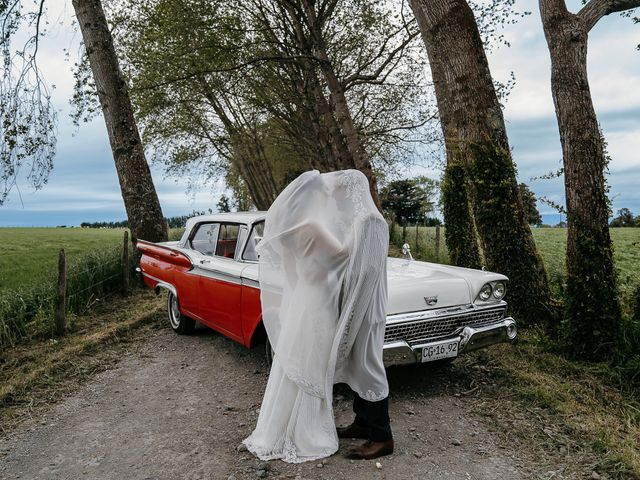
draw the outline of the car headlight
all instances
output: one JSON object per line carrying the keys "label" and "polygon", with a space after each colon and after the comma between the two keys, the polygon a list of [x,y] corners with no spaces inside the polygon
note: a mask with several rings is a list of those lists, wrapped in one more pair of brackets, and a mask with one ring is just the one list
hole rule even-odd
{"label": "car headlight", "polygon": [[499,300],[503,298],[506,292],[506,286],[504,282],[496,282],[493,287],[493,297]]}
{"label": "car headlight", "polygon": [[479,294],[479,298],[484,301],[485,301],[489,300],[492,294],[492,288],[490,284],[485,284],[482,288]]}

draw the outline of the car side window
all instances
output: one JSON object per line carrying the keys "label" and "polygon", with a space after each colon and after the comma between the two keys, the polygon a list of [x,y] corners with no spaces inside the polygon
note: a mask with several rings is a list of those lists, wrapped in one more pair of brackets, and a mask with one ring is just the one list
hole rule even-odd
{"label": "car side window", "polygon": [[244,250],[243,259],[250,261],[258,261],[258,256],[256,251],[256,247],[259,242],[262,238],[264,230],[264,221],[262,221],[254,224],[251,231],[247,244]]}
{"label": "car side window", "polygon": [[216,249],[218,236],[219,224],[200,224],[197,229],[191,240],[191,248],[205,255],[213,256]]}
{"label": "car side window", "polygon": [[221,224],[216,247],[215,254],[217,256],[233,259],[238,241],[239,231],[239,224]]}

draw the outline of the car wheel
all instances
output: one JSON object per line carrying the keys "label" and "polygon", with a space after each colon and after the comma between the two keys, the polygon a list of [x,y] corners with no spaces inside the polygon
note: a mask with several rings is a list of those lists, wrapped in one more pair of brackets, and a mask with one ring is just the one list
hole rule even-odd
{"label": "car wheel", "polygon": [[265,354],[269,368],[272,366],[274,354],[274,351],[269,341],[268,337],[267,337],[265,345]]}
{"label": "car wheel", "polygon": [[170,292],[168,293],[167,306],[169,321],[172,328],[177,334],[188,334],[193,332],[196,321],[184,315],[180,311],[177,296]]}

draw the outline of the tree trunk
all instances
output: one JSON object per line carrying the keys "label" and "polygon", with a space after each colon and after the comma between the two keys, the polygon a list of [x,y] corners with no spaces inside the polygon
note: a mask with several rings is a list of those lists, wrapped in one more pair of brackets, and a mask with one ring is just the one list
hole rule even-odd
{"label": "tree trunk", "polygon": [[[550,293],[545,271],[525,215],[517,185],[515,170],[511,156],[502,112],[492,80],[486,56],[473,12],[465,0],[411,0],[411,6],[417,19],[428,54],[444,136],[448,166],[457,161],[465,168],[469,181],[473,216],[488,268],[506,275],[510,278],[510,304],[521,319],[529,319],[535,322],[548,315]],[[471,230],[472,222],[466,214],[457,219],[445,218],[447,228],[466,229],[468,238],[464,246],[472,253],[475,236]],[[449,211],[463,211],[466,207],[461,196],[461,204],[451,207]],[[463,219],[466,224],[454,224]]]}
{"label": "tree trunk", "polygon": [[445,222],[445,240],[449,254],[449,259],[452,264],[469,268],[481,268],[481,261],[475,226],[473,219],[468,191],[468,183],[466,169],[460,162],[451,162],[446,166],[441,188],[443,211]]}
{"label": "tree trunk", "polygon": [[324,40],[322,28],[317,19],[313,2],[309,0],[301,0],[301,5],[305,13],[310,36],[312,53],[316,58],[330,94],[331,105],[338,125],[344,138],[348,151],[356,168],[364,173],[368,180],[371,194],[375,204],[381,210],[380,202],[377,190],[377,180],[350,111],[343,86],[336,74],[328,54]]}
{"label": "tree trunk", "polygon": [[106,125],[130,228],[134,245],[139,238],[154,242],[168,240],[168,232],[154,185],[134,117],[127,85],[119,66],[112,38],[100,0],[73,0],[72,2],[82,34]]}
{"label": "tree trunk", "polygon": [[208,86],[206,82],[201,81],[202,94],[209,103],[224,126],[230,139],[232,153],[231,162],[246,185],[255,206],[260,210],[267,210],[279,193],[274,177],[263,147],[257,136],[257,132],[246,132],[252,126],[241,125],[234,121],[226,112],[221,101]]}
{"label": "tree trunk", "polygon": [[574,354],[587,359],[601,359],[607,356],[617,337],[620,318],[620,310],[617,294],[611,243],[608,224],[609,204],[604,173],[607,163],[604,143],[591,98],[587,74],[587,46],[589,22],[567,10],[564,1],[552,0],[540,0],[540,9],[551,58],[551,84],[563,152],[568,231],[566,264],[567,268],[567,317],[569,326],[568,339]]}

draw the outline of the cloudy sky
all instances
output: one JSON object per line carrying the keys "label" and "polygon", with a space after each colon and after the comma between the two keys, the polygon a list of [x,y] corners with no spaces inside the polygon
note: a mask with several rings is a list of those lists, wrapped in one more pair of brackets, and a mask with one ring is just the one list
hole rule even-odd
{"label": "cloudy sky", "polygon": [[[53,100],[59,111],[58,147],[54,170],[43,189],[36,191],[22,180],[0,211],[0,226],[35,226],[76,225],[83,221],[121,220],[126,218],[104,124],[101,117],[76,129],[68,118],[73,82],[71,67],[78,50],[79,35],[71,25],[72,11],[70,3],[64,0],[51,0],[49,4],[50,32],[41,46],[40,64],[49,82],[57,86],[53,91]],[[537,195],[546,197],[560,204],[564,203],[562,180],[531,180],[535,177],[560,168],[561,153],[549,82],[549,59],[535,0],[518,0],[519,9],[533,12],[530,16],[507,28],[506,36],[512,47],[503,47],[490,54],[491,73],[499,80],[507,80],[511,72],[515,73],[517,83],[510,96],[505,111],[509,136],[521,181],[528,183]],[[625,206],[640,215],[640,53],[635,48],[640,42],[640,26],[632,23],[630,19],[616,15],[602,20],[591,33],[589,47],[589,76],[594,103],[612,155],[609,179],[614,210]],[[224,187],[221,183],[188,195],[186,182],[165,178],[160,168],[151,167],[164,213],[168,216],[186,214],[194,210],[213,209]],[[561,218],[551,208],[541,204],[539,208],[549,223],[556,223]],[[429,160],[425,158],[425,167],[406,172],[407,176],[430,170]],[[575,12],[581,3],[577,0],[568,2]],[[69,60],[65,57],[64,49],[70,51]]]}

